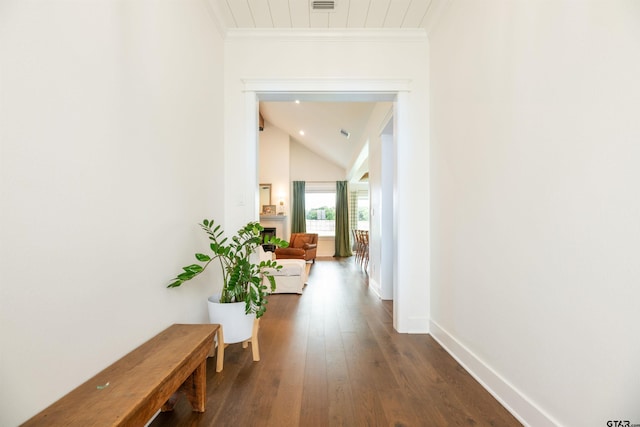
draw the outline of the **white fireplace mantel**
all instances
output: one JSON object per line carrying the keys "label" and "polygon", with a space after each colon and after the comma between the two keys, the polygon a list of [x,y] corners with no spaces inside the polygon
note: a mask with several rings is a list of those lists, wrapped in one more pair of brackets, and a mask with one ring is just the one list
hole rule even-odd
{"label": "white fireplace mantel", "polygon": [[285,215],[260,215],[260,224],[264,227],[272,227],[276,229],[276,237],[285,240],[289,241],[288,224],[288,217]]}

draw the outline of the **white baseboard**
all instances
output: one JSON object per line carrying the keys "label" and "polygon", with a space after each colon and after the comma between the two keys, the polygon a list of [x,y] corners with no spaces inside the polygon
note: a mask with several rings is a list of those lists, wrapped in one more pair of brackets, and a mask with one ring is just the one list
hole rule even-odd
{"label": "white baseboard", "polygon": [[369,280],[369,287],[375,294],[378,298],[382,299],[381,294],[381,288],[380,284],[378,284],[376,280],[370,277]]}
{"label": "white baseboard", "polygon": [[398,323],[394,323],[394,326],[397,332],[401,333],[414,334],[429,334],[429,319],[426,317],[414,317],[410,316],[405,318],[399,319],[394,320]]}
{"label": "white baseboard", "polygon": [[507,381],[494,371],[454,337],[434,321],[430,320],[430,332],[433,338],[455,359],[491,394],[514,416],[524,425],[539,427],[547,426],[554,427],[560,425]]}

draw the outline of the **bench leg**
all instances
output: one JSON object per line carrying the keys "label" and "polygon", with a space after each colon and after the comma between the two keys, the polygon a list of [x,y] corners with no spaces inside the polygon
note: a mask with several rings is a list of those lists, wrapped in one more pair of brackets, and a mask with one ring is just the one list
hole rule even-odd
{"label": "bench leg", "polygon": [[179,397],[179,393],[178,391],[174,393],[173,394],[161,408],[161,412],[169,412],[173,410],[176,403]]}
{"label": "bench leg", "polygon": [[187,379],[182,387],[192,407],[193,411],[198,412],[204,412],[206,407],[206,358]]}
{"label": "bench leg", "polygon": [[173,394],[166,403],[162,406],[161,411],[163,412],[172,411],[179,397],[179,393],[183,391],[191,405],[194,412],[204,412],[206,407],[206,358],[184,382],[176,393]]}

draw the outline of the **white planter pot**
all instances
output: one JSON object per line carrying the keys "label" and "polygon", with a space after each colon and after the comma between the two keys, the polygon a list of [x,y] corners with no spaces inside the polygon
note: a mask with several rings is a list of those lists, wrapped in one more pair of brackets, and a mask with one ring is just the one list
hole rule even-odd
{"label": "white planter pot", "polygon": [[208,298],[208,309],[210,322],[214,324],[218,324],[222,325],[223,335],[225,344],[231,344],[246,341],[252,337],[253,325],[256,314],[245,314],[245,302],[229,303],[219,303],[219,295],[215,295]]}

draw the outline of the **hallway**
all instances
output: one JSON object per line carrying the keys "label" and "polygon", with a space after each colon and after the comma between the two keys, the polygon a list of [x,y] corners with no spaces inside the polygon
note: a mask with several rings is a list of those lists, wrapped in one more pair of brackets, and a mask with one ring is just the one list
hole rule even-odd
{"label": "hallway", "polygon": [[318,259],[311,269],[309,281],[302,295],[276,294],[270,297],[268,310],[261,322],[260,339],[261,362],[252,362],[250,349],[243,350],[239,343],[227,347],[223,372],[215,374],[215,359],[209,359],[207,375],[208,396],[207,411],[202,414],[192,413],[186,399],[182,397],[173,413],[161,413],[151,426],[440,426],[463,425],[490,426],[515,426],[520,424],[428,335],[396,334],[392,327],[392,303],[379,300],[368,288],[367,276],[352,259]]}

